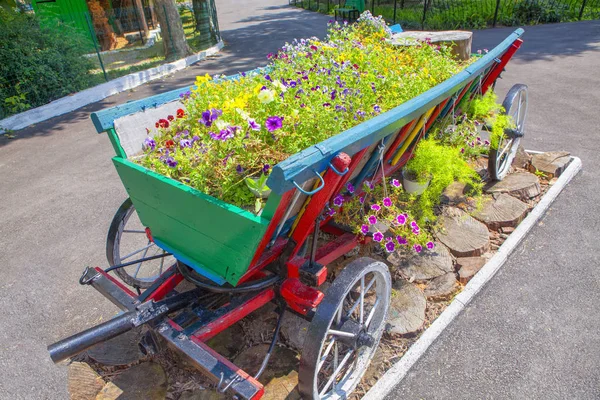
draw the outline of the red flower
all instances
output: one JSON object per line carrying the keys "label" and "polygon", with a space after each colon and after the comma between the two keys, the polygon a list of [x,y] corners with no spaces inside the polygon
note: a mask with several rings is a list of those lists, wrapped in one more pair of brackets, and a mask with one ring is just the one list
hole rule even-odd
{"label": "red flower", "polygon": [[174,116],[172,115],[168,115],[167,119],[170,121],[173,121],[174,120]]}
{"label": "red flower", "polygon": [[156,122],[155,125],[156,128],[159,128],[159,122]]}
{"label": "red flower", "polygon": [[157,121],[158,127],[164,128],[168,128],[169,126],[170,125],[168,120],[164,119],[159,119],[158,123]]}
{"label": "red flower", "polygon": [[165,146],[168,148],[170,148],[174,147],[175,144],[173,140],[169,140],[165,142]]}
{"label": "red flower", "polygon": [[178,118],[183,118],[185,115],[185,113],[183,109],[178,109],[176,112],[177,119]]}
{"label": "red flower", "polygon": [[353,64],[353,66],[356,70],[357,69],[360,67],[356,64]]}

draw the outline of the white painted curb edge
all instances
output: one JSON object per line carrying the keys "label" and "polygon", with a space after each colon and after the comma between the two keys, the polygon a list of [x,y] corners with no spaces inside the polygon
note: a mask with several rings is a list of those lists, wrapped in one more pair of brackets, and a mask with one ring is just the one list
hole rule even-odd
{"label": "white painted curb edge", "polygon": [[410,369],[424,354],[446,327],[450,324],[481,289],[495,274],[502,266],[510,255],[533,227],[541,218],[558,195],[581,169],[582,163],[578,157],[571,157],[572,161],[568,167],[529,214],[509,236],[496,253],[469,282],[461,293],[455,297],[451,303],[434,322],[409,349],[397,363],[392,366],[364,396],[362,400],[380,400],[387,396],[391,391],[406,375]]}
{"label": "white painted curb edge", "polygon": [[107,97],[136,87],[148,82],[183,69],[208,57],[217,53],[224,47],[224,43],[221,41],[214,46],[190,56],[173,62],[123,76],[110,81],[59,99],[45,105],[0,120],[0,134],[5,133],[9,130],[18,130],[39,122],[73,111],[86,105],[100,101]]}

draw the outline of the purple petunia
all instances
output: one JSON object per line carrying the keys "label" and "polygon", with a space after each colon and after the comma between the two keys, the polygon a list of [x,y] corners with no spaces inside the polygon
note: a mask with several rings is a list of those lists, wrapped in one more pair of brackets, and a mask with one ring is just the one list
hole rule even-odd
{"label": "purple petunia", "polygon": [[203,124],[207,127],[213,126],[212,125],[212,124],[218,117],[222,115],[222,111],[212,108],[214,109],[204,111],[201,115],[203,117],[197,121]]}
{"label": "purple petunia", "polygon": [[268,131],[271,132],[277,130],[281,128],[283,124],[283,118],[282,118],[278,116],[271,116],[266,120],[265,124]]}
{"label": "purple petunia", "polygon": [[373,240],[377,242],[381,242],[382,241],[384,236],[383,235],[382,233],[378,231],[373,234]]}
{"label": "purple petunia", "polygon": [[430,241],[430,243],[429,241],[426,245],[427,249],[431,250],[434,249],[435,245],[434,243]]}
{"label": "purple petunia", "polygon": [[361,225],[361,230],[362,234],[366,235],[369,231],[369,226],[365,224]]}
{"label": "purple petunia", "polygon": [[180,144],[180,148],[191,148],[192,146],[192,141],[188,139],[182,139],[179,144]]}
{"label": "purple petunia", "polygon": [[257,131],[261,129],[261,128],[260,124],[256,123],[257,122],[253,119],[248,119],[248,124],[250,129]]}
{"label": "purple petunia", "polygon": [[271,167],[270,164],[265,164],[262,169],[264,174],[267,174],[269,171]]}
{"label": "purple petunia", "polygon": [[145,149],[145,150],[149,148],[152,150],[154,150],[156,146],[156,143],[154,139],[150,137],[146,137],[143,144],[143,149]]}
{"label": "purple petunia", "polygon": [[225,141],[230,139],[234,137],[236,132],[236,131],[241,128],[237,126],[231,126],[222,130],[217,134],[213,132],[209,132],[210,137],[215,140],[221,141]]}
{"label": "purple petunia", "polygon": [[396,239],[399,245],[404,245],[408,244],[408,243],[407,239],[401,236],[397,236]]}
{"label": "purple petunia", "polygon": [[244,169],[239,163],[236,167],[236,171],[238,174],[242,174],[244,171]]}
{"label": "purple petunia", "polygon": [[412,221],[411,224],[410,224],[413,229],[415,229],[419,230],[419,227],[416,221]]}
{"label": "purple petunia", "polygon": [[416,251],[414,252],[420,253],[422,250],[422,246],[418,244],[415,244],[413,247],[413,249]]}
{"label": "purple petunia", "polygon": [[379,105],[375,105],[373,108],[376,113],[380,113],[381,111],[381,107]]}
{"label": "purple petunia", "polygon": [[397,223],[401,225],[404,225],[407,221],[406,215],[402,214],[399,214],[396,218]]}
{"label": "purple petunia", "polygon": [[272,82],[272,77],[271,79],[270,74],[269,76],[268,74],[264,76],[265,79]]}
{"label": "purple petunia", "polygon": [[383,200],[383,205],[386,207],[391,207],[392,205],[392,201],[389,197],[385,197]]}
{"label": "purple petunia", "polygon": [[412,234],[418,235],[420,234],[420,230],[417,228],[413,228],[412,232],[414,233]]}
{"label": "purple petunia", "polygon": [[401,186],[400,182],[396,179],[392,179],[391,182],[392,186],[397,187],[397,188]]}
{"label": "purple petunia", "polygon": [[339,194],[334,198],[333,202],[334,206],[339,207],[340,207],[343,205],[344,201],[343,195]]}
{"label": "purple petunia", "polygon": [[354,194],[355,190],[355,187],[351,184],[353,183],[348,182],[347,185],[347,189],[350,194]]}
{"label": "purple petunia", "polygon": [[372,215],[368,217],[368,220],[369,224],[374,225],[377,223],[377,217],[373,215]]}
{"label": "purple petunia", "polygon": [[336,214],[336,211],[332,208],[331,207],[328,211],[329,216],[332,216]]}
{"label": "purple petunia", "polygon": [[374,204],[370,206],[371,210],[377,211],[381,210],[381,208],[378,204]]}
{"label": "purple petunia", "polygon": [[360,204],[364,204],[365,200],[365,197],[364,196],[360,196],[359,199]]}
{"label": "purple petunia", "polygon": [[177,166],[177,162],[174,158],[169,156],[165,158],[165,165],[166,163],[169,167],[173,168]]}
{"label": "purple petunia", "polygon": [[393,241],[388,241],[385,245],[385,247],[386,251],[390,253],[394,251],[395,249],[395,245]]}
{"label": "purple petunia", "polygon": [[364,183],[368,189],[369,188],[371,190],[375,189],[374,188],[374,185],[369,181],[365,181]]}

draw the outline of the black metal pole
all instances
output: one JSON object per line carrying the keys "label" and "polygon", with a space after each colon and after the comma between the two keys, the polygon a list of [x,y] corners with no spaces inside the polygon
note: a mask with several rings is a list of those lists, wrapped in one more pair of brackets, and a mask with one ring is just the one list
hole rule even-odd
{"label": "black metal pole", "polygon": [[374,15],[374,12],[375,0],[372,0],[371,3],[371,14]]}
{"label": "black metal pole", "polygon": [[144,35],[142,32],[142,28],[140,20],[140,17],[138,13],[137,8],[135,5],[133,8],[134,12],[138,25],[138,32],[139,32],[142,44],[143,45],[145,44]]}
{"label": "black metal pole", "polygon": [[584,12],[584,10],[586,6],[587,0],[583,0],[582,7],[581,7],[578,19],[581,20]]}
{"label": "black metal pole", "polygon": [[394,9],[393,20],[393,24],[396,24],[396,18],[397,4],[397,0],[394,0]]}
{"label": "black metal pole", "polygon": [[426,18],[426,14],[428,6],[428,0],[424,0],[423,18],[422,19],[422,28],[424,31],[424,26]]}
{"label": "black metal pole", "polygon": [[496,6],[494,16],[493,23],[493,27],[496,27],[498,14],[499,10],[499,8],[501,0],[497,0],[496,2]]}
{"label": "black metal pole", "polygon": [[107,75],[100,53],[97,42],[97,38],[96,37],[95,32],[92,26],[89,14],[87,12],[85,13],[86,19],[90,33],[99,61],[104,77],[107,82],[109,81]]}

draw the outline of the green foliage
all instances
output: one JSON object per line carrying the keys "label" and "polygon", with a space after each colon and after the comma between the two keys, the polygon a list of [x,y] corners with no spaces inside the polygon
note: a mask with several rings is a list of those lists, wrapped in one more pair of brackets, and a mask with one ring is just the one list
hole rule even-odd
{"label": "green foliage", "polygon": [[31,107],[36,107],[87,87],[88,71],[93,68],[93,64],[81,55],[85,53],[85,42],[71,26],[62,24],[55,26],[42,27],[34,15],[10,11],[0,8],[0,119]]}
{"label": "green foliage", "polygon": [[415,206],[412,212],[418,217],[419,221],[428,220],[435,220],[434,207],[438,205],[442,194],[445,188],[456,181],[466,184],[472,188],[471,194],[477,194],[481,192],[481,183],[479,175],[469,166],[462,156],[459,148],[445,145],[430,137],[419,142],[412,158],[404,168],[411,173],[415,174],[421,182],[431,179],[428,187],[415,201]]}
{"label": "green foliage", "polygon": [[494,115],[504,111],[501,105],[497,103],[497,94],[492,90],[488,90],[484,96],[478,95],[468,103],[465,111],[470,119],[485,122],[486,120]]}
{"label": "green foliage", "polygon": [[514,127],[514,124],[511,117],[505,114],[497,114],[492,120],[491,143],[491,147],[498,150],[498,146],[505,134],[505,130]]}
{"label": "green foliage", "polygon": [[470,120],[465,116],[461,118],[457,118],[456,125],[450,125],[443,129],[439,127],[435,136],[442,144],[455,147],[460,149],[462,155],[465,160],[471,160],[489,153],[490,141],[482,139],[480,129],[482,126],[482,122]]}
{"label": "green foliage", "polygon": [[[330,24],[328,37],[323,42],[315,38],[287,44],[276,54],[272,54],[267,73],[250,73],[235,80],[214,80],[208,76],[197,78],[196,84],[185,101],[186,115],[157,124],[158,131],[155,137],[155,145],[147,148],[141,164],[158,172],[185,182],[203,192],[234,205],[250,207],[256,200],[244,183],[244,178],[258,175],[264,170],[307,148],[355,126],[416,97],[460,71],[463,65],[452,58],[447,48],[428,45],[401,47],[388,43],[389,31],[384,22],[365,12],[355,25]],[[240,195],[245,190],[250,196]]]}

